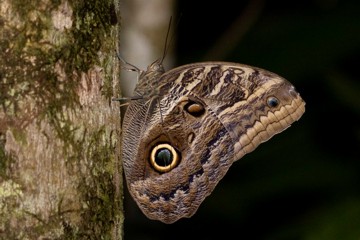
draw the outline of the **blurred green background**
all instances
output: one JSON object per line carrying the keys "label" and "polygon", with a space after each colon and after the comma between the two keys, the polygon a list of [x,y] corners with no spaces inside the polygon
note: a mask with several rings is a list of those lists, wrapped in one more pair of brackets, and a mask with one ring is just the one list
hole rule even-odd
{"label": "blurred green background", "polygon": [[237,62],[260,67],[276,73],[284,77],[294,84],[306,103],[306,111],[302,118],[291,127],[260,146],[253,152],[234,164],[212,194],[203,203],[196,214],[191,219],[183,219],[171,225],[149,220],[142,214],[130,197],[126,196],[126,204],[125,239],[228,239],[230,235],[235,239],[343,239],[360,239],[360,31],[360,1],[356,0],[339,1],[333,0],[278,1],[232,1],[228,0],[212,1],[178,0],[176,12],[182,15],[178,26],[175,30],[177,59],[177,65],[208,60],[219,60]]}

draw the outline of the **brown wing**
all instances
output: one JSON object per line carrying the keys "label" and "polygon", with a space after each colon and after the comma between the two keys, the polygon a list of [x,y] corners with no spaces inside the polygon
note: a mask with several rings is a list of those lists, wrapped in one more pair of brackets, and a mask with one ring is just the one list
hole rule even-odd
{"label": "brown wing", "polygon": [[[124,168],[130,192],[141,209],[149,218],[171,223],[183,217],[190,217],[195,213],[201,203],[213,190],[233,162],[254,149],[262,142],[267,140],[275,134],[285,129],[300,117],[304,111],[304,103],[291,84],[282,78],[270,72],[256,68],[238,64],[218,62],[210,62],[182,66],[165,73],[160,78],[152,81],[158,83],[157,96],[147,100],[135,101],[130,104],[124,119],[123,131],[123,154]],[[166,145],[176,150],[167,152],[169,156],[177,155],[180,160],[165,172],[159,170],[150,159],[157,147]]]}

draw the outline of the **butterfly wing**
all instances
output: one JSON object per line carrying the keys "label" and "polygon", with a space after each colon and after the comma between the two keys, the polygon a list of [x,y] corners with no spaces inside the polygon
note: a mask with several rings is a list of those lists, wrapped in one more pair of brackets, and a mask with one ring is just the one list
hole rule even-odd
{"label": "butterfly wing", "polygon": [[[235,144],[235,152],[234,161],[238,160],[244,155],[252,151],[261,143],[266,141],[276,134],[284,130],[301,117],[305,110],[305,103],[295,89],[293,85],[283,78],[271,72],[258,68],[235,63],[213,62],[187,65],[178,68],[180,72],[177,82],[181,79],[181,84],[193,94],[204,101],[207,106],[212,110],[231,136]],[[169,74],[177,75],[170,72]]]}
{"label": "butterfly wing", "polygon": [[[123,129],[123,149],[122,153],[125,173],[129,190],[131,194],[141,209],[149,218],[159,220],[166,223],[172,223],[183,217],[191,217],[196,211],[203,200],[212,192],[216,185],[225,174],[233,162],[254,149],[262,142],[267,140],[275,134],[285,129],[300,117],[304,111],[304,103],[291,84],[282,78],[272,73],[260,69],[238,64],[218,62],[209,62],[181,66],[163,74],[160,78],[155,80],[158,87],[157,94],[146,100],[138,100],[130,103],[124,118]],[[137,89],[138,92],[144,92],[144,89]],[[174,158],[178,161],[171,165]]]}

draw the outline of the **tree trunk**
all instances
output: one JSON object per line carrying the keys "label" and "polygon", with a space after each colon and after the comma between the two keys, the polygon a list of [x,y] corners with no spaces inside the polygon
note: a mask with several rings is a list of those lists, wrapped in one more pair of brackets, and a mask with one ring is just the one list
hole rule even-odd
{"label": "tree trunk", "polygon": [[121,239],[123,218],[122,199],[123,194],[121,164],[119,156],[120,142],[120,115],[118,105],[111,102],[113,96],[118,96],[120,91],[118,83],[119,67],[114,51],[117,47],[118,32],[117,15],[118,6],[111,0],[37,1],[0,0],[0,180],[0,239]]}

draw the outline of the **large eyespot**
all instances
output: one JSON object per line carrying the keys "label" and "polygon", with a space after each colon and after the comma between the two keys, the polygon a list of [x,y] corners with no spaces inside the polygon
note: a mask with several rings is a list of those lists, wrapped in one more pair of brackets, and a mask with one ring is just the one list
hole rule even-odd
{"label": "large eyespot", "polygon": [[278,106],[279,105],[279,101],[276,97],[270,96],[272,97],[267,98],[267,104],[270,108],[274,108]]}
{"label": "large eyespot", "polygon": [[199,117],[205,113],[205,109],[203,105],[199,103],[193,101],[189,101],[184,107],[184,110],[190,114],[191,115],[195,117]]}
{"label": "large eyespot", "polygon": [[151,151],[150,158],[150,162],[154,169],[162,173],[168,172],[178,165],[179,161],[180,161],[180,157],[178,153],[170,144],[164,143],[163,144],[159,144],[154,147]]}

